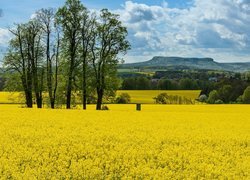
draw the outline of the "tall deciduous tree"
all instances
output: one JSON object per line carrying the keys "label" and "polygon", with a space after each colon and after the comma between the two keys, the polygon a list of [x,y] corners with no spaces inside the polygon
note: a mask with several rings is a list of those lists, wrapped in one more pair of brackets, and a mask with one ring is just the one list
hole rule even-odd
{"label": "tall deciduous tree", "polygon": [[64,34],[63,41],[63,45],[65,52],[66,57],[68,60],[69,68],[68,66],[67,80],[68,78],[66,93],[66,108],[70,110],[71,104],[71,97],[73,82],[74,76],[74,72],[78,63],[77,62],[79,59],[78,53],[80,44],[81,29],[82,13],[85,8],[81,3],[80,0],[67,0],[64,6],[58,10],[56,18],[58,24],[62,25],[62,30]]}
{"label": "tall deciduous tree", "polygon": [[38,108],[42,108],[42,100],[44,72],[43,63],[43,47],[41,44],[41,38],[42,34],[40,25],[34,18],[28,22],[24,24],[19,24],[14,28],[9,30],[14,36],[10,42],[9,51],[5,58],[5,65],[8,67],[13,69],[19,73],[22,83],[26,98],[26,103],[27,107],[32,107],[32,89],[35,95],[37,106]]}
{"label": "tall deciduous tree", "polygon": [[37,106],[38,108],[42,108],[42,102],[43,98],[42,95],[43,89],[44,69],[42,60],[43,58],[43,48],[41,45],[41,28],[40,24],[36,21],[32,20],[26,24],[25,32],[25,36],[24,40],[26,41],[27,47],[27,57],[31,63],[32,73],[33,86],[36,99]]}
{"label": "tall deciduous tree", "polygon": [[20,76],[22,84],[23,89],[25,94],[26,105],[28,108],[32,108],[33,104],[32,99],[32,70],[31,59],[27,57],[28,52],[26,40],[25,39],[26,29],[24,24],[19,24],[15,27],[17,28],[10,29],[10,31],[14,36],[11,40],[9,45],[9,49],[4,59],[4,66],[9,69],[12,69],[18,72]]}
{"label": "tall deciduous tree", "polygon": [[97,102],[96,109],[101,111],[101,107],[103,100],[104,93],[107,88],[109,88],[107,85],[107,80],[111,80],[109,79],[112,78],[112,75],[115,75],[119,58],[118,55],[122,53],[126,53],[126,52],[130,47],[129,43],[126,39],[127,33],[127,29],[122,24],[119,20],[119,16],[110,12],[106,9],[103,9],[99,18],[98,21],[96,32],[93,39],[94,42],[91,49],[92,55],[92,65],[94,70],[95,76],[95,80],[97,96]]}
{"label": "tall deciduous tree", "polygon": [[42,9],[37,12],[37,16],[36,18],[39,23],[40,23],[44,36],[45,41],[46,57],[46,69],[47,85],[48,95],[49,93],[50,105],[53,110],[55,106],[56,95],[58,83],[58,72],[59,58],[60,38],[60,34],[59,29],[55,23],[55,13],[54,9],[50,8],[46,9]]}
{"label": "tall deciduous tree", "polygon": [[88,12],[86,8],[83,12],[82,16],[81,31],[81,38],[82,48],[81,46],[82,54],[82,95],[83,109],[86,109],[87,101],[87,77],[88,79],[87,71],[90,60],[91,45],[93,38],[95,35],[96,22],[96,18],[94,14],[90,15],[89,10]]}

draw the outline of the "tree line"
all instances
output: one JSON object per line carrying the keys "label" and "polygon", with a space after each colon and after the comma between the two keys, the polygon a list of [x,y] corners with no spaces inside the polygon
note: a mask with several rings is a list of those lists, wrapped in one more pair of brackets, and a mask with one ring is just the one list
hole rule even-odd
{"label": "tree line", "polygon": [[143,76],[139,76],[135,77],[123,78],[121,89],[124,90],[199,90],[203,88],[202,86],[203,86],[202,82],[204,82],[204,81],[189,79],[191,78],[184,78],[177,80],[173,80],[165,78],[159,79],[152,79],[151,77]]}
{"label": "tree line", "polygon": [[72,98],[75,92],[81,92],[83,109],[86,109],[88,98],[93,92],[97,96],[96,109],[101,110],[104,96],[112,91],[116,90],[115,82],[117,82],[117,66],[120,60],[121,55],[125,54],[130,47],[130,45],[126,38],[127,36],[127,29],[122,25],[118,15],[112,13],[106,9],[104,9],[97,13],[92,13],[78,0],[67,0],[63,6],[56,10],[51,8],[38,10],[33,18],[26,23],[17,24],[9,31],[14,35],[10,41],[8,51],[4,59],[4,67],[14,76],[21,82],[22,88],[25,95],[25,100],[27,108],[32,108],[34,98],[38,108],[42,108],[44,93],[48,94],[50,107],[54,109],[57,99],[65,99],[66,108],[70,110],[72,102]]}

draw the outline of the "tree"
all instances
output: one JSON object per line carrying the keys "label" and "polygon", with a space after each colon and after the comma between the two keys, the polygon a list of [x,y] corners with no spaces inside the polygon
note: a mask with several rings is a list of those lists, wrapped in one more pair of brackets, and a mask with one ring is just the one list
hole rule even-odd
{"label": "tree", "polygon": [[68,79],[66,93],[66,108],[70,110],[71,104],[71,98],[73,82],[75,70],[78,65],[79,56],[78,55],[80,43],[81,29],[82,13],[85,9],[85,7],[81,4],[80,0],[67,0],[64,6],[58,9],[57,13],[56,14],[56,22],[61,25],[63,33],[63,39],[62,43],[64,48],[65,58],[67,59],[69,67],[68,66],[67,79]]}
{"label": "tree", "polygon": [[14,36],[10,43],[9,51],[5,57],[5,64],[8,68],[13,69],[19,73],[21,78],[22,84],[25,94],[27,107],[31,108],[33,103],[32,102],[32,90],[34,90],[37,106],[38,108],[42,108],[42,103],[43,81],[43,76],[44,72],[42,59],[43,53],[43,49],[41,45],[41,28],[37,22],[32,20],[27,23],[17,25],[17,27],[13,29],[10,29],[10,31]]}
{"label": "tree", "polygon": [[180,84],[180,88],[184,90],[193,90],[198,89],[198,87],[197,82],[191,79],[185,78],[186,79],[181,79]]}
{"label": "tree", "polygon": [[88,68],[90,52],[92,39],[94,37],[94,33],[96,26],[96,18],[95,16],[91,16],[89,15],[89,11],[86,10],[88,9],[84,9],[83,12],[82,16],[81,29],[81,42],[82,48],[81,46],[82,56],[82,79],[82,95],[83,109],[86,109],[87,99],[87,68]]}
{"label": "tree", "polygon": [[233,89],[231,85],[225,85],[221,88],[220,88],[218,92],[219,94],[220,99],[225,103],[229,103],[232,99],[232,91]]}
{"label": "tree", "polygon": [[127,93],[121,93],[123,94],[119,94],[121,95],[116,98],[116,103],[121,104],[126,104],[131,102],[131,98],[129,94]]}
{"label": "tree", "polygon": [[10,31],[13,35],[14,36],[11,40],[9,45],[9,49],[5,57],[4,58],[4,66],[8,69],[18,72],[22,83],[23,90],[25,95],[26,105],[28,108],[32,108],[33,104],[32,99],[32,76],[31,59],[27,57],[28,52],[27,47],[27,45],[25,39],[25,24],[18,24],[15,29],[10,29]]}
{"label": "tree", "polygon": [[27,44],[27,56],[30,62],[31,62],[33,86],[36,99],[37,106],[38,108],[42,108],[42,99],[43,85],[44,73],[44,69],[42,61],[43,51],[41,44],[41,28],[40,24],[36,21],[34,20],[30,20],[25,26],[25,36],[24,38]]}
{"label": "tree", "polygon": [[110,13],[107,9],[103,9],[100,16],[99,21],[97,24],[96,32],[95,32],[93,40],[91,47],[92,57],[92,65],[94,70],[95,76],[95,80],[97,96],[97,102],[96,109],[101,111],[101,107],[105,91],[107,88],[106,80],[111,77],[115,78],[117,69],[117,65],[119,61],[118,54],[125,53],[130,47],[129,43],[126,39],[127,33],[127,28],[123,27],[121,21],[118,20],[118,15]]}
{"label": "tree", "polygon": [[131,78],[127,78],[123,79],[122,85],[122,89],[125,90],[132,90],[136,89],[136,78],[134,77],[129,77]]}
{"label": "tree", "polygon": [[158,104],[167,104],[168,102],[169,95],[166,93],[161,93],[156,97],[154,98],[157,105]]}
{"label": "tree", "polygon": [[150,79],[147,78],[147,77],[139,76],[141,77],[136,77],[136,89],[139,90],[150,90],[151,89],[150,85],[151,87],[151,83]]}
{"label": "tree", "polygon": [[210,92],[209,95],[207,102],[210,104],[214,104],[216,100],[220,99],[219,98],[219,95],[217,91],[215,90],[214,90]]}
{"label": "tree", "polygon": [[244,91],[243,95],[242,96],[243,103],[248,104],[250,104],[250,86],[248,86]]}
{"label": "tree", "polygon": [[54,19],[55,21],[55,13],[54,9],[50,8],[48,9],[43,9],[39,10],[36,14],[37,14],[36,18],[37,20],[40,24],[44,35],[46,52],[46,69],[47,85],[48,95],[49,93],[50,105],[53,110],[55,106],[56,95],[58,83],[58,72],[59,56],[60,40],[60,36],[59,27],[55,24]]}
{"label": "tree", "polygon": [[173,88],[172,81],[167,79],[161,79],[158,83],[158,89],[163,90],[172,90]]}

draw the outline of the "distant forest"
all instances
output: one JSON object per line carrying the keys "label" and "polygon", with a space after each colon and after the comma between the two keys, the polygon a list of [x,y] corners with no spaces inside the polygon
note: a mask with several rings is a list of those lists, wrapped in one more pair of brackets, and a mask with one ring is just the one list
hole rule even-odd
{"label": "distant forest", "polygon": [[[135,72],[122,72],[119,74],[122,79],[122,83],[121,88],[123,90],[201,90],[200,101],[205,101],[212,104],[217,103],[248,103],[248,99],[244,100],[243,96],[245,91],[250,84],[250,73],[247,72],[243,73],[229,72],[225,71],[207,70],[166,70],[164,71],[156,71],[152,73],[142,72],[137,73]],[[212,97],[214,100],[209,99],[215,93],[215,97]]]}

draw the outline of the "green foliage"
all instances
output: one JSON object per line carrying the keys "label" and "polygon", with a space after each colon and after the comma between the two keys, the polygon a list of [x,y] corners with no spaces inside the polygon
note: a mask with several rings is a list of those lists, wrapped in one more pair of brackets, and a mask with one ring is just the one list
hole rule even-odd
{"label": "green foliage", "polygon": [[166,93],[162,93],[160,94],[156,97],[154,99],[157,105],[158,104],[194,104],[195,102],[191,99],[185,97],[174,95],[169,95]]}
{"label": "green foliage", "polygon": [[185,78],[186,79],[181,79],[180,82],[180,87],[181,89],[190,90],[194,90],[198,89],[198,87],[197,82],[191,79]]}
{"label": "green foliage", "polygon": [[168,97],[169,97],[167,93],[162,93],[160,94],[156,97],[154,98],[157,105],[158,104],[167,104]]}
{"label": "green foliage", "polygon": [[127,104],[131,102],[131,98],[129,94],[127,93],[121,93],[123,94],[119,94],[121,95],[116,98],[116,103],[121,104]]}
{"label": "green foliage", "polygon": [[95,95],[89,94],[87,97],[87,104],[96,104],[97,100],[97,97]]}
{"label": "green foliage", "polygon": [[5,73],[4,77],[5,77],[6,80],[4,86],[4,91],[14,92],[19,91],[17,92],[22,91],[22,81],[21,83],[20,75],[18,73],[14,72],[8,72],[10,73]]}
{"label": "green foliage", "polygon": [[241,104],[243,103],[243,99],[242,95],[238,97],[236,101],[236,103]]}
{"label": "green foliage", "polygon": [[214,90],[210,92],[209,95],[207,102],[210,104],[214,104],[215,102],[215,101],[219,99],[219,95],[217,91],[218,90]]}
{"label": "green foliage", "polygon": [[219,98],[225,103],[229,103],[232,99],[232,89],[233,89],[231,85],[224,85],[223,87],[219,89],[218,94],[219,92]]}
{"label": "green foliage", "polygon": [[177,89],[176,85],[173,83],[174,82],[168,79],[161,79],[158,83],[157,85],[158,89],[163,90],[172,90]]}
{"label": "green foliage", "polygon": [[250,86],[248,86],[244,91],[243,95],[242,96],[243,103],[248,104],[250,104]]}
{"label": "green foliage", "polygon": [[145,76],[137,76],[139,77],[135,77],[125,78],[122,83],[122,89],[127,90],[150,90],[151,88],[151,83],[150,79]]}
{"label": "green foliage", "polygon": [[125,54],[130,47],[130,43],[126,40],[128,33],[126,27],[124,27],[119,19],[119,15],[111,13],[106,9],[102,9],[100,15],[96,26],[96,30],[93,34],[93,42],[91,45],[92,66],[95,73],[94,77],[95,81],[95,86],[97,93],[97,104],[96,109],[100,111],[103,98],[107,90],[112,90],[111,93],[115,95],[116,86],[109,85],[117,80],[117,66],[120,59],[118,54]]}
{"label": "green foliage", "polygon": [[221,100],[219,99],[215,101],[214,104],[223,104],[225,103]]}

